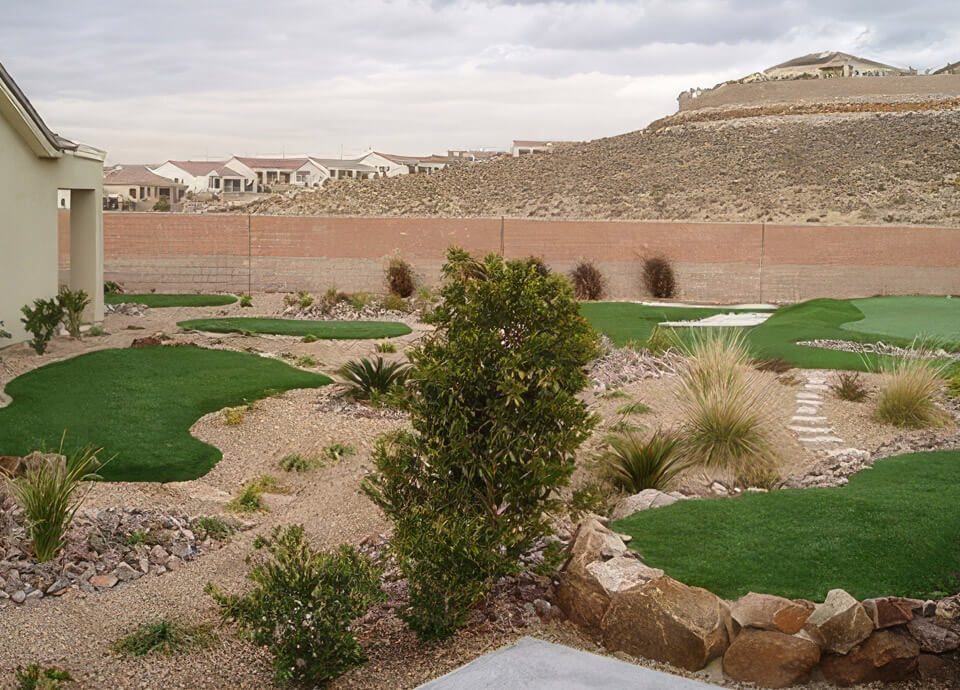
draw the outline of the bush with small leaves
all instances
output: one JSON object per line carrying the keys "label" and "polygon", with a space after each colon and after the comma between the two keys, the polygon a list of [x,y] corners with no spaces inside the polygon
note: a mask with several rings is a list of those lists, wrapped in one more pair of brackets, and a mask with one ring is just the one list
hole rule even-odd
{"label": "bush with small leaves", "polygon": [[643,267],[643,277],[646,288],[653,297],[664,299],[674,297],[677,289],[673,267],[670,261],[663,257],[658,256],[645,259]]}
{"label": "bush with small leaves", "polygon": [[34,301],[32,309],[29,305],[22,306],[21,311],[24,315],[21,320],[24,325],[25,330],[33,336],[30,345],[39,356],[45,352],[50,341],[56,333],[63,319],[64,314],[60,305],[53,299],[38,299]]}
{"label": "bush with small leaves", "polygon": [[140,657],[155,654],[170,656],[211,645],[214,637],[209,625],[186,625],[165,619],[140,624],[133,632],[116,641],[112,646],[114,651],[125,656]]}
{"label": "bush with small leaves", "polygon": [[252,296],[248,293],[241,293],[238,295],[239,299],[239,307],[252,307]]}
{"label": "bush with small leaves", "polygon": [[531,255],[525,259],[525,263],[536,270],[539,275],[545,277],[551,274],[551,270],[543,258],[544,257]]}
{"label": "bush with small leaves", "polygon": [[403,298],[407,298],[414,294],[415,286],[415,277],[412,268],[409,263],[399,256],[389,258],[386,269],[386,282],[389,292]]}
{"label": "bush with small leaves", "polygon": [[16,669],[15,678],[18,690],[61,690],[61,683],[72,682],[74,678],[66,671],[52,667],[43,668],[36,664]]}
{"label": "bush with small leaves", "polygon": [[838,371],[828,385],[830,389],[838,399],[854,402],[860,402],[866,399],[867,395],[867,390],[859,372],[851,371]]}
{"label": "bush with small leaves", "polygon": [[332,461],[336,462],[342,459],[342,458],[354,455],[357,452],[353,446],[345,445],[338,442],[333,442],[323,448],[323,453]]}
{"label": "bush with small leaves", "polygon": [[308,334],[302,338],[302,342],[305,343],[312,343],[318,341],[319,339],[316,335],[310,334]]}
{"label": "bush with small leaves", "polygon": [[128,535],[127,540],[127,544],[134,546],[147,543],[148,537],[148,532],[141,530],[135,530]]}
{"label": "bush with small leaves", "polygon": [[226,424],[234,426],[239,425],[243,422],[247,407],[248,406],[239,406],[233,407],[224,408],[222,413]]}
{"label": "bush with small leaves", "polygon": [[314,456],[303,455],[298,453],[286,455],[278,461],[278,466],[283,470],[289,472],[295,471],[298,472],[304,472],[320,466],[323,464],[321,460]]}
{"label": "bush with small leaves", "polygon": [[577,298],[583,300],[598,300],[602,299],[606,289],[606,281],[600,271],[592,262],[586,261],[580,261],[571,273],[571,278]]}
{"label": "bush with small leaves", "polygon": [[265,475],[245,484],[240,493],[226,504],[226,508],[238,513],[257,512],[266,512],[268,508],[263,501],[262,494],[267,493],[287,493],[287,489],[281,486],[273,476]]}
{"label": "bush with small leaves", "polygon": [[658,429],[649,438],[645,439],[632,432],[623,435],[611,436],[607,442],[609,447],[600,457],[601,474],[617,489],[632,494],[648,489],[655,489],[665,491],[671,488],[675,479],[685,466],[680,457],[680,439],[675,435]]}
{"label": "bush with small leaves", "polygon": [[592,483],[579,488],[573,491],[568,502],[568,513],[573,522],[579,522],[584,515],[591,513],[605,515],[609,490],[596,483]]}
{"label": "bush with small leaves", "polygon": [[218,516],[200,516],[193,519],[190,524],[192,530],[206,535],[215,540],[220,541],[224,540],[233,535],[237,530],[239,526],[239,522],[233,518],[226,519]]}
{"label": "bush with small leaves", "polygon": [[302,368],[306,368],[315,367],[317,364],[317,360],[313,356],[309,355],[303,355],[298,358],[296,362],[297,366]]}
{"label": "bush with small leaves", "polygon": [[390,342],[382,342],[376,344],[376,351],[379,353],[396,353],[396,348],[394,344]]}
{"label": "bush with small leaves", "polygon": [[372,301],[372,297],[366,293],[355,293],[349,296],[349,303],[354,310],[359,312],[365,309]]}
{"label": "bush with small leaves", "polygon": [[394,293],[390,293],[381,299],[381,307],[385,310],[391,311],[408,312],[409,310],[409,306],[406,300],[399,295]]}
{"label": "bush with small leaves", "polygon": [[63,321],[68,332],[72,337],[77,338],[81,337],[80,327],[84,310],[90,305],[91,300],[86,292],[82,289],[72,290],[66,286],[61,286],[56,297],[57,303],[63,314]]}
{"label": "bush with small leaves", "polygon": [[285,529],[276,527],[269,539],[258,537],[254,543],[256,549],[266,551],[269,557],[254,565],[248,576],[255,588],[241,596],[224,593],[211,582],[205,589],[215,600],[225,621],[234,621],[242,627],[254,643],[267,647],[274,656],[274,681],[280,685],[323,686],[366,659],[350,625],[367,611],[371,605],[386,598],[380,586],[381,570],[368,559],[360,555],[350,546],[342,545],[335,552],[315,552],[305,538],[302,525],[295,525]]}
{"label": "bush with small leaves", "polygon": [[162,212],[169,212],[171,209],[171,204],[169,196],[161,196],[155,203],[152,208],[153,211]]}
{"label": "bush with small leaves", "polygon": [[88,331],[88,335],[96,337],[103,336],[107,334],[103,326],[99,324],[94,324],[96,325],[92,325]]}
{"label": "bush with small leaves", "polygon": [[358,400],[370,401],[393,392],[397,388],[402,386],[409,373],[409,367],[401,363],[385,361],[382,357],[377,357],[372,360],[365,358],[349,361],[336,372],[345,379],[344,385],[349,396]]}

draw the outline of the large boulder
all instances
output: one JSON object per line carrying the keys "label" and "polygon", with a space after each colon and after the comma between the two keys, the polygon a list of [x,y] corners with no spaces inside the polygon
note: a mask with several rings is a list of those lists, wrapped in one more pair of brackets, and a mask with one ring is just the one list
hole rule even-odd
{"label": "large boulder", "polygon": [[874,630],[873,624],[863,607],[855,598],[842,589],[836,589],[829,592],[824,603],[817,605],[813,612],[806,621],[806,626],[823,638],[823,651],[844,655],[869,636]]}
{"label": "large boulder", "polygon": [[899,597],[884,597],[886,598],[866,599],[861,603],[877,630],[904,624],[912,620],[914,616],[913,611],[917,601]]}
{"label": "large boulder", "polygon": [[604,645],[611,651],[623,651],[631,655],[667,662],[692,671],[700,670],[711,660],[720,656],[728,646],[731,623],[726,604],[715,595],[704,589],[688,586],[666,576],[615,593],[601,623]]}
{"label": "large boulder", "polygon": [[874,633],[863,643],[855,647],[845,655],[831,654],[825,655],[820,662],[820,668],[826,680],[841,686],[847,686],[875,681],[888,682],[898,681],[907,679],[917,670],[919,659],[919,646],[911,637],[888,630],[881,630]]}
{"label": "large boulder", "polygon": [[751,592],[731,604],[730,611],[733,620],[743,628],[754,628],[785,633],[791,635],[800,631],[812,613],[813,607],[778,596]]}
{"label": "large boulder", "polygon": [[919,645],[921,652],[927,653],[940,654],[956,650],[960,645],[960,635],[935,623],[928,618],[913,618],[905,627]]}
{"label": "large boulder", "polygon": [[[570,544],[568,558],[562,569],[556,591],[558,604],[570,620],[579,625],[589,628],[599,628],[602,617],[610,601],[610,594],[588,568],[593,564],[625,557],[628,549],[621,539],[597,520],[587,520],[579,526]],[[630,559],[641,565],[636,559]]]}
{"label": "large boulder", "polygon": [[767,688],[781,688],[803,682],[808,678],[810,672],[820,660],[820,648],[813,642],[802,637],[775,631],[746,628],[737,636],[723,657],[723,672],[736,681],[748,682]]}
{"label": "large boulder", "polygon": [[638,493],[621,499],[614,508],[611,514],[611,519],[615,521],[623,519],[639,511],[671,505],[679,500],[686,498],[683,494],[676,492],[665,493],[656,489],[646,489]]}
{"label": "large boulder", "polygon": [[17,456],[4,455],[0,455],[0,478],[6,477],[11,478],[19,476],[23,470],[23,463],[21,457]]}

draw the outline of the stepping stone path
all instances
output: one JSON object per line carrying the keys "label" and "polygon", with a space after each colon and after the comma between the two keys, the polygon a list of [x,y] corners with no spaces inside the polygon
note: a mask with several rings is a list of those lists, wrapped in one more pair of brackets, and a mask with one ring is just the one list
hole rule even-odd
{"label": "stepping stone path", "polygon": [[820,407],[823,403],[823,395],[829,388],[826,383],[826,375],[823,371],[811,370],[805,370],[801,372],[806,381],[802,389],[796,393],[797,407],[796,411],[787,428],[796,433],[800,442],[807,447],[818,449],[828,449],[844,442],[829,425],[825,416],[820,415]]}

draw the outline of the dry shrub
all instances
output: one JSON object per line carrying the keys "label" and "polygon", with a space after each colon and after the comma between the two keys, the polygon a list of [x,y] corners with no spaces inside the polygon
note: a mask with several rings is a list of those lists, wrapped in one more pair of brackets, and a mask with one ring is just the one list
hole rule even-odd
{"label": "dry shrub", "polygon": [[766,371],[781,374],[785,373],[793,368],[793,365],[783,359],[778,357],[772,358],[761,358],[755,359],[753,363],[755,368],[760,371]]}
{"label": "dry shrub", "polygon": [[884,366],[886,380],[878,396],[876,415],[880,421],[900,427],[919,428],[942,426],[948,422],[949,416],[935,404],[943,383],[941,376],[941,366],[919,358],[906,358],[896,360]]}
{"label": "dry shrub", "polygon": [[413,270],[409,263],[399,256],[394,256],[389,259],[386,270],[386,282],[390,293],[398,295],[403,298],[408,298],[414,293],[415,287],[415,278]]}
{"label": "dry shrub", "polygon": [[676,281],[672,264],[669,260],[661,256],[649,258],[644,261],[643,272],[644,283],[651,295],[657,298],[671,298],[675,296],[677,288]]}
{"label": "dry shrub", "polygon": [[864,384],[860,373],[855,371],[838,371],[831,382],[827,383],[830,389],[838,399],[854,402],[862,402],[867,396],[867,390]]}
{"label": "dry shrub", "polygon": [[571,278],[577,298],[583,300],[601,300],[606,290],[606,281],[600,271],[592,262],[586,261],[580,261],[571,273]]}

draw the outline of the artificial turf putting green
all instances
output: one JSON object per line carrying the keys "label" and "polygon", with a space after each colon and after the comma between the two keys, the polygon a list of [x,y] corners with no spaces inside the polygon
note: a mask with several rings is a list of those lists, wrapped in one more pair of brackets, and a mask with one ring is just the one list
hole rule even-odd
{"label": "artificial turf putting green", "polygon": [[580,312],[589,322],[594,329],[608,336],[618,346],[622,346],[631,341],[643,343],[648,339],[654,327],[661,322],[698,320],[719,314],[748,312],[758,310],[742,310],[725,308],[673,307],[652,306],[628,302],[594,302],[581,304]]}
{"label": "artificial turf putting green", "polygon": [[311,335],[319,339],[373,339],[394,337],[408,334],[412,331],[409,326],[401,322],[381,321],[318,321],[287,319],[244,317],[228,318],[194,319],[178,322],[178,326],[187,329],[221,333],[242,332],[295,336],[304,336]]}
{"label": "artificial turf putting green", "polygon": [[14,400],[9,406],[0,410],[0,454],[23,455],[35,449],[57,449],[65,431],[64,450],[90,445],[103,448],[101,460],[115,456],[99,473],[109,481],[184,481],[202,476],[222,458],[220,451],[190,435],[189,430],[199,417],[225,407],[250,403],[275,391],[316,387],[332,382],[328,377],[297,369],[279,361],[251,354],[189,347],[149,347],[97,351],[41,367],[13,379],[4,389]]}
{"label": "artificial turf putting green", "polygon": [[921,336],[944,339],[954,342],[960,342],[960,299],[941,297],[911,296],[895,296],[851,300],[852,304],[864,315],[864,319],[841,325],[846,330],[879,334],[891,337],[910,339]]}
{"label": "artificial turf putting green", "polygon": [[208,294],[104,294],[104,304],[136,303],[145,305],[151,308],[221,306],[231,304],[237,301],[237,297],[230,295]]}
{"label": "artificial turf putting green", "polygon": [[639,512],[612,525],[614,530],[634,537],[629,546],[642,554],[644,562],[687,584],[702,587],[730,600],[752,591],[822,602],[830,589],[842,588],[858,599],[894,595],[933,599],[957,591],[960,562],[960,513],[955,508],[960,499],[960,451],[909,454],[888,458],[851,477],[848,486],[828,489],[781,490],[768,493],[749,493],[737,498],[683,500],[670,506]]}

